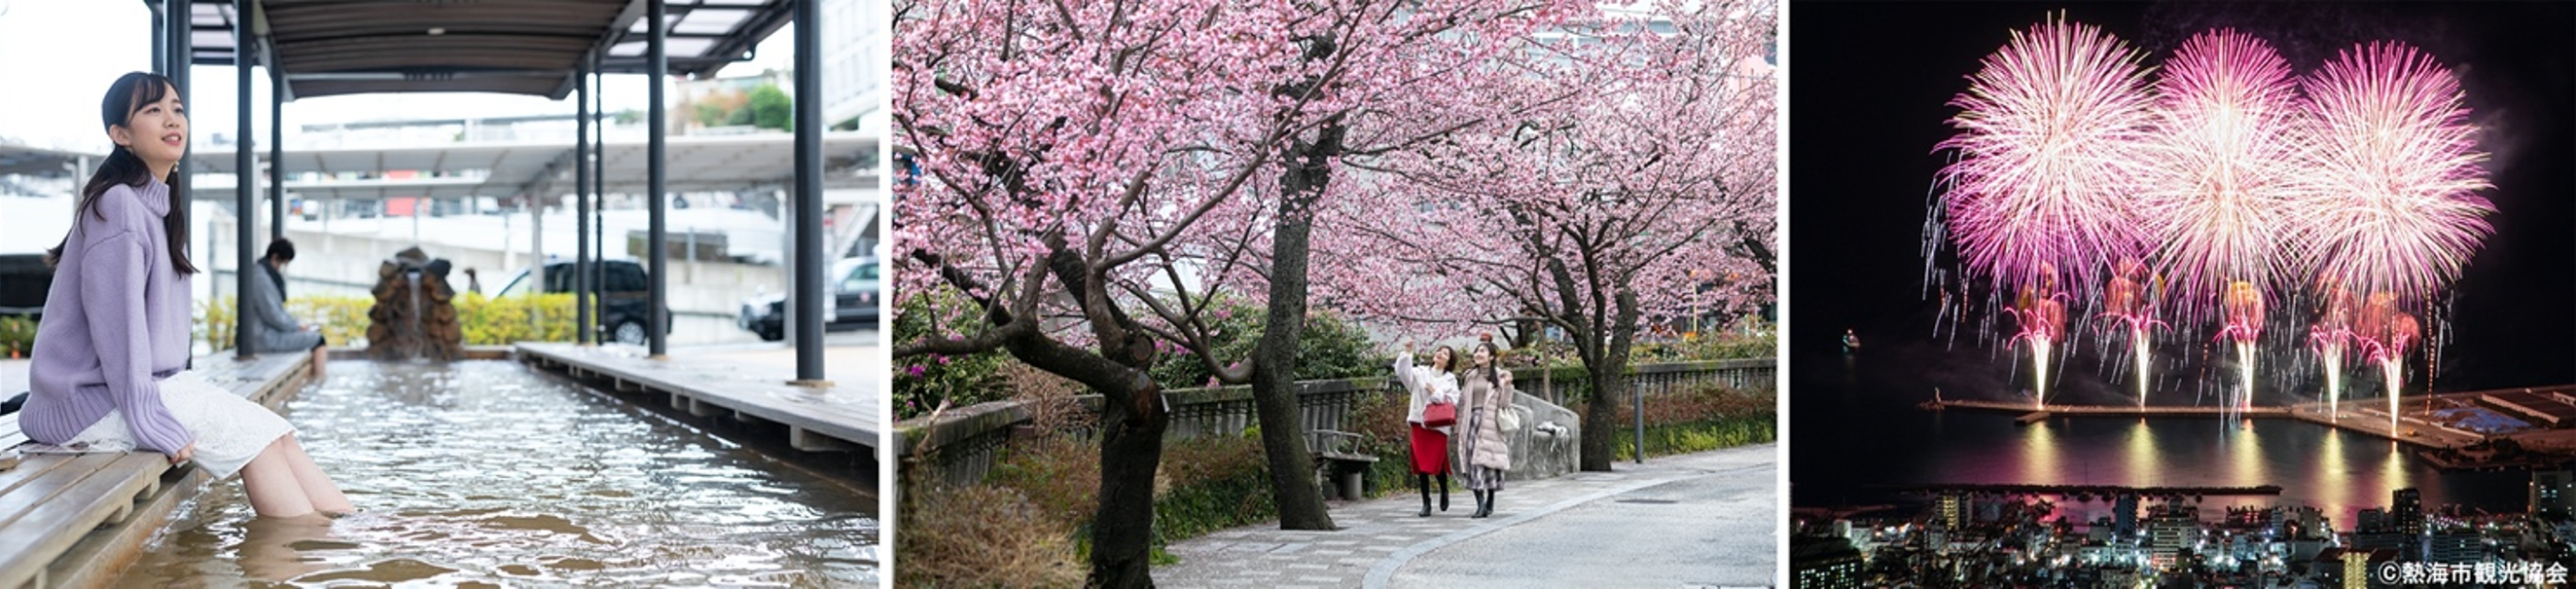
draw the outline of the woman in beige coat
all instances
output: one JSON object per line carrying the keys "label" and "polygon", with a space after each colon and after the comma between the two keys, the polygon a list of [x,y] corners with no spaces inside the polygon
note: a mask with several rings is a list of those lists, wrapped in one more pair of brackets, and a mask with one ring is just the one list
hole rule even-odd
{"label": "woman in beige coat", "polygon": [[1508,438],[1499,425],[1500,413],[1509,409],[1513,400],[1511,373],[1498,367],[1500,349],[1488,339],[1473,350],[1471,367],[1459,376],[1462,383],[1461,424],[1467,428],[1457,437],[1461,445],[1464,465],[1459,474],[1478,501],[1478,509],[1469,517],[1482,518],[1492,514],[1496,494],[1503,486],[1504,474],[1510,467]]}

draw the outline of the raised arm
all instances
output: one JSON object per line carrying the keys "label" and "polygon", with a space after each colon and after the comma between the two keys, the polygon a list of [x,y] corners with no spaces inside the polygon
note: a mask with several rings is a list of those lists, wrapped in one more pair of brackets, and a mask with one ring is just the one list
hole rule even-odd
{"label": "raised arm", "polygon": [[194,439],[169,413],[150,370],[152,345],[145,320],[145,293],[150,265],[147,255],[151,255],[140,236],[130,231],[116,231],[114,235],[100,237],[84,246],[80,290],[89,312],[86,318],[112,403],[119,409],[141,448],[175,456]]}
{"label": "raised arm", "polygon": [[1421,376],[1416,369],[1411,349],[1407,349],[1398,353],[1393,363],[1392,368],[1401,382],[1408,391],[1418,392],[1423,391],[1424,384]]}

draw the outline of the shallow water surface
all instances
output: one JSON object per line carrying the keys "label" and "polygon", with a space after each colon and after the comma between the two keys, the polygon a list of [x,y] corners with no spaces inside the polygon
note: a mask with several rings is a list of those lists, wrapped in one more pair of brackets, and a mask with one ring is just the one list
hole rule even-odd
{"label": "shallow water surface", "polygon": [[488,586],[585,584],[839,587],[876,585],[880,571],[874,495],[848,482],[818,475],[503,360],[429,364],[334,361],[326,379],[301,391],[285,408],[312,457],[364,512],[334,521],[256,519],[235,479],[213,486],[182,513],[117,584],[126,586],[278,584]]}

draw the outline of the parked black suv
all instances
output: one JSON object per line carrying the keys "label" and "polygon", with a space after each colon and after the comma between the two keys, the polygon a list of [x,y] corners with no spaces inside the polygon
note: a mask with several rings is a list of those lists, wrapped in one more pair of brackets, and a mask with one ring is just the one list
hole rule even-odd
{"label": "parked black suv", "polygon": [[[825,306],[826,332],[852,330],[875,325],[879,318],[878,299],[882,288],[878,261],[870,256],[839,259],[825,276],[826,288],[832,295]],[[784,338],[785,294],[753,298],[743,304],[737,319],[738,326],[754,333],[766,341],[777,341]]]}
{"label": "parked black suv", "polygon": [[[605,305],[605,312],[598,314],[594,332],[604,334],[604,340],[634,345],[645,345],[648,335],[644,327],[650,321],[649,286],[646,272],[641,264],[630,260],[609,260],[596,263],[594,270],[601,279],[593,287],[593,294]],[[573,291],[575,263],[569,259],[546,262],[542,293],[568,293]],[[494,298],[535,293],[537,285],[527,279],[529,271],[523,269],[492,294]],[[666,322],[661,329],[666,336],[671,328]]]}

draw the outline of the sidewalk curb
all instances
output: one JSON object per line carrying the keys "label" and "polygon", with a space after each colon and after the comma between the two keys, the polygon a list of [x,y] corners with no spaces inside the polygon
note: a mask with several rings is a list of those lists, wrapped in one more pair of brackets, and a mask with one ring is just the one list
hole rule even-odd
{"label": "sidewalk curb", "polygon": [[1608,497],[1682,480],[1748,468],[1758,468],[1762,465],[1746,465],[1733,468],[1707,470],[1695,469],[1673,472],[1670,476],[1641,480],[1562,500],[1522,514],[1496,520],[1421,541],[1386,556],[1372,566],[1362,583],[1365,589],[1381,589],[1388,586],[1397,570],[1414,559],[1433,550],[1533,520]]}

